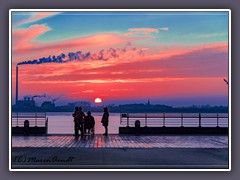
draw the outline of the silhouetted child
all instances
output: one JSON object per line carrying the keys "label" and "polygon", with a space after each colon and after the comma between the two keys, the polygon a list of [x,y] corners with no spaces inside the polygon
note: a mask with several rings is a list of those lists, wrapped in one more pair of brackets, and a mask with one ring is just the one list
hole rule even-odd
{"label": "silhouetted child", "polygon": [[90,110],[89,112],[88,110],[87,115],[85,118],[84,127],[85,133],[86,133],[87,129],[89,134],[91,129],[94,135],[94,129],[95,121],[93,115],[92,117]]}

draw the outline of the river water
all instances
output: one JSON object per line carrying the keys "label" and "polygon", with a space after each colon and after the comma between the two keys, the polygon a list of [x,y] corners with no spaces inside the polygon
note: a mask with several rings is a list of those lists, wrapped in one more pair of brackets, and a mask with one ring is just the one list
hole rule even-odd
{"label": "river water", "polygon": [[[74,132],[74,124],[72,114],[71,112],[47,112],[48,122],[48,134],[73,134]],[[109,134],[118,134],[120,125],[121,126],[126,126],[126,123],[121,125],[120,122],[120,113],[110,113],[109,121],[109,125],[108,130],[109,128]],[[98,134],[103,134],[104,132],[104,128],[101,123],[102,113],[93,112],[92,115],[94,116],[95,120],[95,133]],[[180,126],[180,119],[170,119],[166,120],[166,125],[175,126]],[[210,126],[216,126],[216,119],[203,119],[202,121],[203,125]],[[186,124],[183,125],[186,126],[189,124],[188,122],[194,123],[189,125],[197,126],[198,124],[198,118],[194,118],[196,119],[187,119],[185,120]],[[219,123],[221,127],[226,126],[227,126],[228,122],[227,118],[223,119],[219,119]],[[162,126],[163,121],[159,119],[159,123],[158,125]],[[144,119],[142,119],[140,124],[144,125]],[[210,121],[214,122],[212,124],[208,124],[206,123]],[[133,120],[130,126],[134,126]],[[210,114],[208,115],[213,115],[215,116],[217,114]],[[147,125],[150,126],[152,125]]]}
{"label": "river water", "polygon": [[[71,112],[49,112],[47,113],[48,121],[48,134],[72,134],[74,131],[74,124],[72,114]],[[109,127],[108,127],[110,135],[111,134],[118,134],[118,129],[120,125],[120,113],[112,113],[110,114],[109,123]],[[104,128],[101,123],[102,113],[92,113],[92,115],[95,119],[95,133],[98,134],[104,133]]]}

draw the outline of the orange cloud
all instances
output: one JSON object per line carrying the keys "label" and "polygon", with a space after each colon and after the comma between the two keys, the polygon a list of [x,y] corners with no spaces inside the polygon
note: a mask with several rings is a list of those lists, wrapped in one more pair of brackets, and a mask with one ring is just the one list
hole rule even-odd
{"label": "orange cloud", "polygon": [[[139,56],[129,60],[111,59],[107,61],[76,61],[60,64],[55,63],[34,65],[24,65],[19,67],[19,92],[21,95],[26,94],[44,93],[51,94],[65,94],[65,98],[85,98],[90,99],[100,95],[106,99],[117,98],[122,98],[143,97],[149,95],[158,97],[171,96],[181,96],[222,95],[227,94],[227,89],[222,79],[228,75],[228,53],[224,43],[197,46],[182,53],[176,51],[177,55],[163,58],[156,58],[160,56],[151,54],[146,54],[143,56]],[[15,69],[13,66],[13,95],[15,92]],[[41,88],[38,87],[41,83]]]}

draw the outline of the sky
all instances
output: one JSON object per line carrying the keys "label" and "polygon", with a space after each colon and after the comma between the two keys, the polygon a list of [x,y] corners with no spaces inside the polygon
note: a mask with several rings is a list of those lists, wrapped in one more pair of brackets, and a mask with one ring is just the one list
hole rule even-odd
{"label": "sky", "polygon": [[15,104],[16,65],[19,69],[19,100],[28,95],[36,95],[47,94],[48,99],[60,97],[58,103],[83,100],[94,102],[94,98],[101,98],[104,103],[133,103],[146,102],[149,98],[151,103],[177,106],[198,105],[228,105],[228,86],[222,79],[228,79],[228,12],[113,12],[12,12],[12,99]]}

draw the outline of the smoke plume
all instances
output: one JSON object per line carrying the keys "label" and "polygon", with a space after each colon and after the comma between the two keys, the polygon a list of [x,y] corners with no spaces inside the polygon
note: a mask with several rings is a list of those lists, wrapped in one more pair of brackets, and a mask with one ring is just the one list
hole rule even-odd
{"label": "smoke plume", "polygon": [[74,52],[70,52],[67,54],[65,54],[63,53],[57,56],[53,56],[43,57],[38,59],[23,61],[18,63],[17,65],[32,64],[54,63],[64,63],[72,61],[76,61],[93,60],[105,60],[105,61],[111,58],[118,58],[125,55],[126,56],[144,55],[143,49],[130,48],[131,44],[129,41],[126,46],[123,48],[116,48],[118,49],[111,48],[107,50],[101,50],[97,53],[85,52],[87,53],[85,53],[81,51]]}

